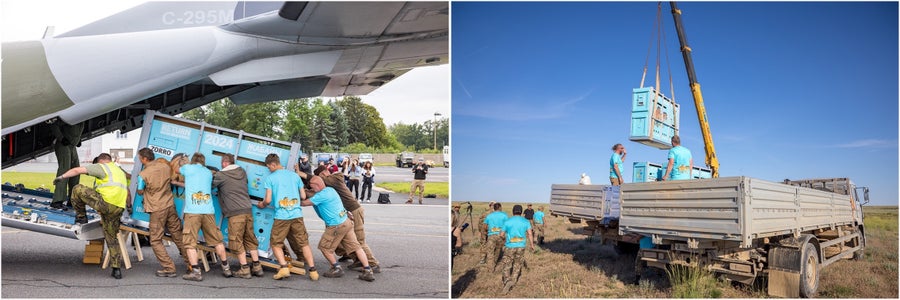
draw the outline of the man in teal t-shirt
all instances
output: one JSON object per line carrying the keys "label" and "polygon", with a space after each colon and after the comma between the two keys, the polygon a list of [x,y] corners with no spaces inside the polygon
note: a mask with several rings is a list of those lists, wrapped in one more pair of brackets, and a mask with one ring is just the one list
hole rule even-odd
{"label": "man in teal t-shirt", "polygon": [[627,154],[623,145],[621,144],[617,144],[612,147],[613,153],[610,159],[610,181],[612,185],[616,186],[621,185],[624,181],[622,174],[624,171],[623,167],[623,163]]}
{"label": "man in teal t-shirt", "polygon": [[502,207],[500,203],[493,203],[493,209],[494,211],[486,217],[484,222],[487,226],[487,239],[483,247],[483,257],[479,264],[480,266],[490,262],[492,269],[496,269],[496,264],[502,249],[503,240],[500,235],[504,223],[508,218],[507,214],[501,211]]}
{"label": "man in teal t-shirt", "polygon": [[308,234],[303,219],[301,201],[306,197],[300,177],[294,172],[286,170],[281,165],[279,155],[272,153],[267,156],[265,160],[266,165],[271,173],[264,179],[265,199],[257,204],[259,208],[265,208],[272,202],[275,209],[274,219],[271,231],[270,245],[280,265],[279,271],[273,277],[276,281],[290,276],[290,268],[285,259],[283,246],[286,238],[292,240],[300,247],[309,270],[307,274],[312,281],[318,280],[318,273],[315,267],[311,249],[308,242]]}
{"label": "man in teal t-shirt", "polygon": [[690,150],[680,145],[680,139],[677,135],[672,137],[671,141],[673,146],[668,153],[668,162],[665,175],[663,176],[662,180],[685,180],[692,179],[692,172],[693,162]]}
{"label": "man in teal t-shirt", "polygon": [[539,205],[538,211],[534,213],[533,221],[534,225],[534,237],[538,244],[543,244],[544,236],[544,216],[543,207]]}
{"label": "man in teal t-shirt", "polygon": [[223,242],[223,236],[215,220],[215,211],[211,194],[212,182],[213,177],[211,171],[205,167],[205,156],[200,153],[194,153],[191,159],[191,163],[180,167],[177,172],[184,176],[185,183],[172,182],[177,185],[183,185],[185,189],[185,198],[183,212],[183,243],[191,268],[191,272],[182,276],[184,280],[202,281],[202,275],[200,270],[196,248],[199,236],[199,231],[202,230],[206,246],[213,246],[220,259],[224,277],[233,277],[227,261],[226,251]]}
{"label": "man in teal t-shirt", "polygon": [[513,216],[504,222],[501,235],[506,240],[503,259],[502,279],[504,293],[508,293],[517,282],[521,274],[521,270],[525,263],[525,249],[526,245],[532,250],[534,249],[532,237],[532,227],[530,222],[522,216],[522,206],[516,204],[513,208]]}
{"label": "man in teal t-shirt", "polygon": [[315,194],[307,200],[302,201],[302,206],[312,206],[317,214],[325,223],[326,227],[320,240],[318,247],[331,265],[331,269],[322,276],[333,278],[342,277],[344,273],[340,264],[335,256],[335,251],[339,246],[348,253],[355,253],[363,268],[363,274],[358,275],[359,279],[371,282],[375,280],[374,273],[368,261],[367,256],[359,243],[355,233],[352,217],[344,207],[339,195],[334,188],[326,186],[322,178],[314,175],[310,180],[310,185]]}

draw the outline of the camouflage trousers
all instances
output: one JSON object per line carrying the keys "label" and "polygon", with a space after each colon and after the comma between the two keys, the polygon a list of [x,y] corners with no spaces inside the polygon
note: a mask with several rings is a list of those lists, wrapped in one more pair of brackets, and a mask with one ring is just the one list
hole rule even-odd
{"label": "camouflage trousers", "polygon": [[500,256],[500,253],[503,248],[503,244],[504,240],[498,233],[493,235],[489,235],[487,239],[482,248],[483,254],[483,259],[491,266],[496,270],[496,264]]}
{"label": "camouflage trousers", "polygon": [[537,223],[535,222],[533,227],[534,239],[535,240],[537,240],[539,238],[544,236],[544,224]]}
{"label": "camouflage trousers", "polygon": [[103,229],[108,252],[110,256],[110,266],[113,268],[119,268],[122,260],[122,255],[119,248],[119,242],[117,238],[121,222],[121,217],[125,209],[110,204],[104,200],[101,195],[94,190],[82,184],[77,184],[72,191],[71,202],[77,218],[86,218],[86,209],[85,205],[92,207],[101,217],[101,225]]}
{"label": "camouflage trousers", "polygon": [[521,271],[525,263],[525,248],[505,248],[504,251],[502,266],[502,282],[505,290],[508,291],[516,284],[521,274]]}

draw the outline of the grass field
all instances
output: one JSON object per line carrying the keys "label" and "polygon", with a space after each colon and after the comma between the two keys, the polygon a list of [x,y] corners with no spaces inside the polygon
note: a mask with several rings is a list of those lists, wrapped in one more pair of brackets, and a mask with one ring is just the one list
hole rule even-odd
{"label": "grass field", "polygon": [[[449,198],[449,182],[425,182],[425,194],[434,194],[441,198]],[[395,192],[395,193],[408,194],[410,191],[411,182],[376,182],[376,186]]]}
{"label": "grass field", "polygon": [[[684,298],[690,297],[713,298],[755,298],[768,297],[764,288],[732,284],[716,279],[712,274],[689,270],[677,270],[671,275],[653,270],[644,273],[639,283],[634,285],[634,254],[621,254],[611,245],[601,245],[598,237],[589,238],[581,232],[585,224],[570,224],[567,219],[551,217],[547,215],[545,229],[545,243],[540,250],[526,255],[527,266],[514,289],[507,295],[500,294],[500,271],[493,272],[488,268],[480,269],[476,267],[481,257],[480,244],[475,238],[477,231],[474,226],[463,232],[463,253],[455,258],[451,273],[452,279],[451,296],[463,298],[493,298],[497,297],[530,298]],[[819,298],[898,298],[898,207],[865,207],[865,215],[868,243],[863,261],[842,260],[824,268],[820,274]],[[474,203],[471,223],[475,224],[487,207],[486,203]],[[505,212],[509,213],[514,203],[503,203]],[[547,213],[548,203],[534,204],[543,207]],[[465,204],[461,202],[463,214],[466,218]],[[677,279],[674,285],[669,280],[670,276]]]}
{"label": "grass field", "polygon": [[9,182],[15,185],[15,184],[22,183],[27,188],[36,189],[34,188],[43,187],[53,191],[54,189],[52,182],[55,176],[54,173],[19,172],[4,171],[0,175],[0,180],[2,183]]}

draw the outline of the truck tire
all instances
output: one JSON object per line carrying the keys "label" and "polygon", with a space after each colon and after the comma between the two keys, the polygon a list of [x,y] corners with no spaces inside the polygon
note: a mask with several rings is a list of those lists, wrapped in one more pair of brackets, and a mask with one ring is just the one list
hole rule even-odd
{"label": "truck tire", "polygon": [[819,282],[819,263],[818,253],[814,245],[810,243],[806,243],[803,247],[801,256],[802,260],[801,263],[800,296],[804,298],[811,298],[815,297]]}

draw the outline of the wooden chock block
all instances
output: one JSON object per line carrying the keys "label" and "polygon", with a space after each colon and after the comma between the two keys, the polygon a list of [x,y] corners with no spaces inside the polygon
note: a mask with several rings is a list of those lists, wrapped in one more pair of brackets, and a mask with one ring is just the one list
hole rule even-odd
{"label": "wooden chock block", "polygon": [[100,265],[103,257],[103,240],[93,240],[88,242],[85,246],[85,250],[83,258],[83,264],[95,264]]}

